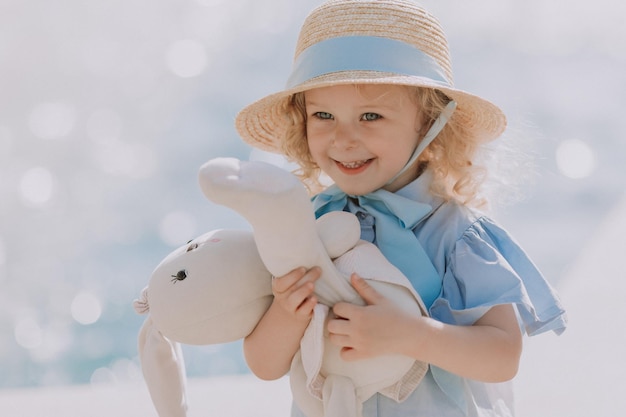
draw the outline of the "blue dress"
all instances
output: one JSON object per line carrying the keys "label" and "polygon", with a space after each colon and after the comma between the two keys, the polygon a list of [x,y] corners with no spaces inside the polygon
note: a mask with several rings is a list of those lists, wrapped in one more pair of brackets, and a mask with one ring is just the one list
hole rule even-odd
{"label": "blue dress", "polygon": [[[432,196],[428,191],[431,177],[427,172],[397,192],[400,196],[429,205],[432,210],[412,229],[439,275],[441,284],[439,295],[432,303],[429,310],[431,317],[445,323],[459,325],[472,325],[493,306],[504,304],[514,304],[523,331],[530,336],[551,330],[559,335],[566,327],[565,312],[555,292],[523,250],[508,233],[485,215],[461,205]],[[514,415],[511,382],[493,384],[466,379],[431,365],[425,378],[406,400],[399,403],[380,394],[376,394],[364,403],[363,417],[395,417],[408,416],[431,417],[505,417]],[[363,239],[376,243],[375,218],[350,200],[344,210],[356,213],[361,225]],[[292,417],[304,417],[294,404],[292,411]]]}

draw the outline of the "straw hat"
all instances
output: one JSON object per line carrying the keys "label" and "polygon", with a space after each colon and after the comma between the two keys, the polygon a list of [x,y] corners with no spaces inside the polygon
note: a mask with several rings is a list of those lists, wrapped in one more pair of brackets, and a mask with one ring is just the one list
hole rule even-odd
{"label": "straw hat", "polygon": [[506,128],[506,119],[502,111],[492,103],[475,95],[454,88],[451,63],[446,37],[437,19],[423,8],[408,0],[329,0],[309,14],[302,26],[295,53],[292,71],[285,90],[268,96],[245,107],[236,117],[236,128],[244,140],[251,145],[266,151],[280,152],[280,143],[289,124],[285,109],[291,95],[315,88],[346,84],[391,84],[434,88],[443,92],[457,103],[457,108],[452,118],[464,125],[484,142],[496,139]]}

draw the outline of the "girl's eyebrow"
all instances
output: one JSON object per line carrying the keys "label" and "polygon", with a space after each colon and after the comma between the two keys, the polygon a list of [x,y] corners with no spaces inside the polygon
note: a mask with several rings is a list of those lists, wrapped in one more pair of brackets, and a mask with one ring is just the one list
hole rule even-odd
{"label": "girl's eyebrow", "polygon": [[323,105],[316,102],[312,100],[305,100],[305,105],[308,106],[323,106]]}
{"label": "girl's eyebrow", "polygon": [[371,102],[360,107],[368,107],[381,108],[390,109],[398,107],[398,106],[395,102],[385,101],[374,101],[376,102]]}
{"label": "girl's eyebrow", "polygon": [[[379,109],[392,109],[398,107],[395,102],[377,101],[374,101],[357,106],[357,108],[366,109],[370,108]],[[319,107],[324,107],[327,105],[313,101],[306,101],[306,106]]]}
{"label": "girl's eyebrow", "polygon": [[399,106],[392,102],[370,102],[372,103],[365,104],[358,107],[362,111],[392,111],[398,108]]}

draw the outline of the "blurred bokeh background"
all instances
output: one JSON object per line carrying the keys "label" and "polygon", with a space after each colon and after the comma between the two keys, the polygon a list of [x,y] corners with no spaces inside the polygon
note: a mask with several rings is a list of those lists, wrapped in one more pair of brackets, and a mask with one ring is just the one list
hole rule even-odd
{"label": "blurred bokeh background", "polygon": [[[232,122],[238,110],[249,102],[282,88],[287,76],[299,26],[317,0],[118,0],[98,1],[60,0],[0,0],[0,388],[99,383],[141,379],[135,339],[143,319],[131,308],[153,269],[173,248],[206,231],[217,228],[247,228],[242,218],[205,200],[197,187],[196,174],[200,164],[213,157],[264,158],[239,141]],[[437,15],[449,36],[457,87],[490,98],[508,113],[511,137],[523,141],[536,156],[536,180],[523,187],[525,198],[495,211],[497,219],[514,234],[557,288],[599,223],[621,199],[626,185],[626,76],[626,6],[609,0],[587,1],[427,0],[420,2]],[[248,373],[237,343],[207,347],[184,347],[190,377]]]}

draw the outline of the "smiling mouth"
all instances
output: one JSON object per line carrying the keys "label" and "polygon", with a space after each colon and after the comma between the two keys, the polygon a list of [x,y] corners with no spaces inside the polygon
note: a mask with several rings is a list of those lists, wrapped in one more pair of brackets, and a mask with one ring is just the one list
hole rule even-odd
{"label": "smiling mouth", "polygon": [[366,159],[366,160],[355,161],[345,162],[337,161],[338,164],[345,168],[350,169],[357,169],[365,165],[370,161],[372,161],[370,159]]}

